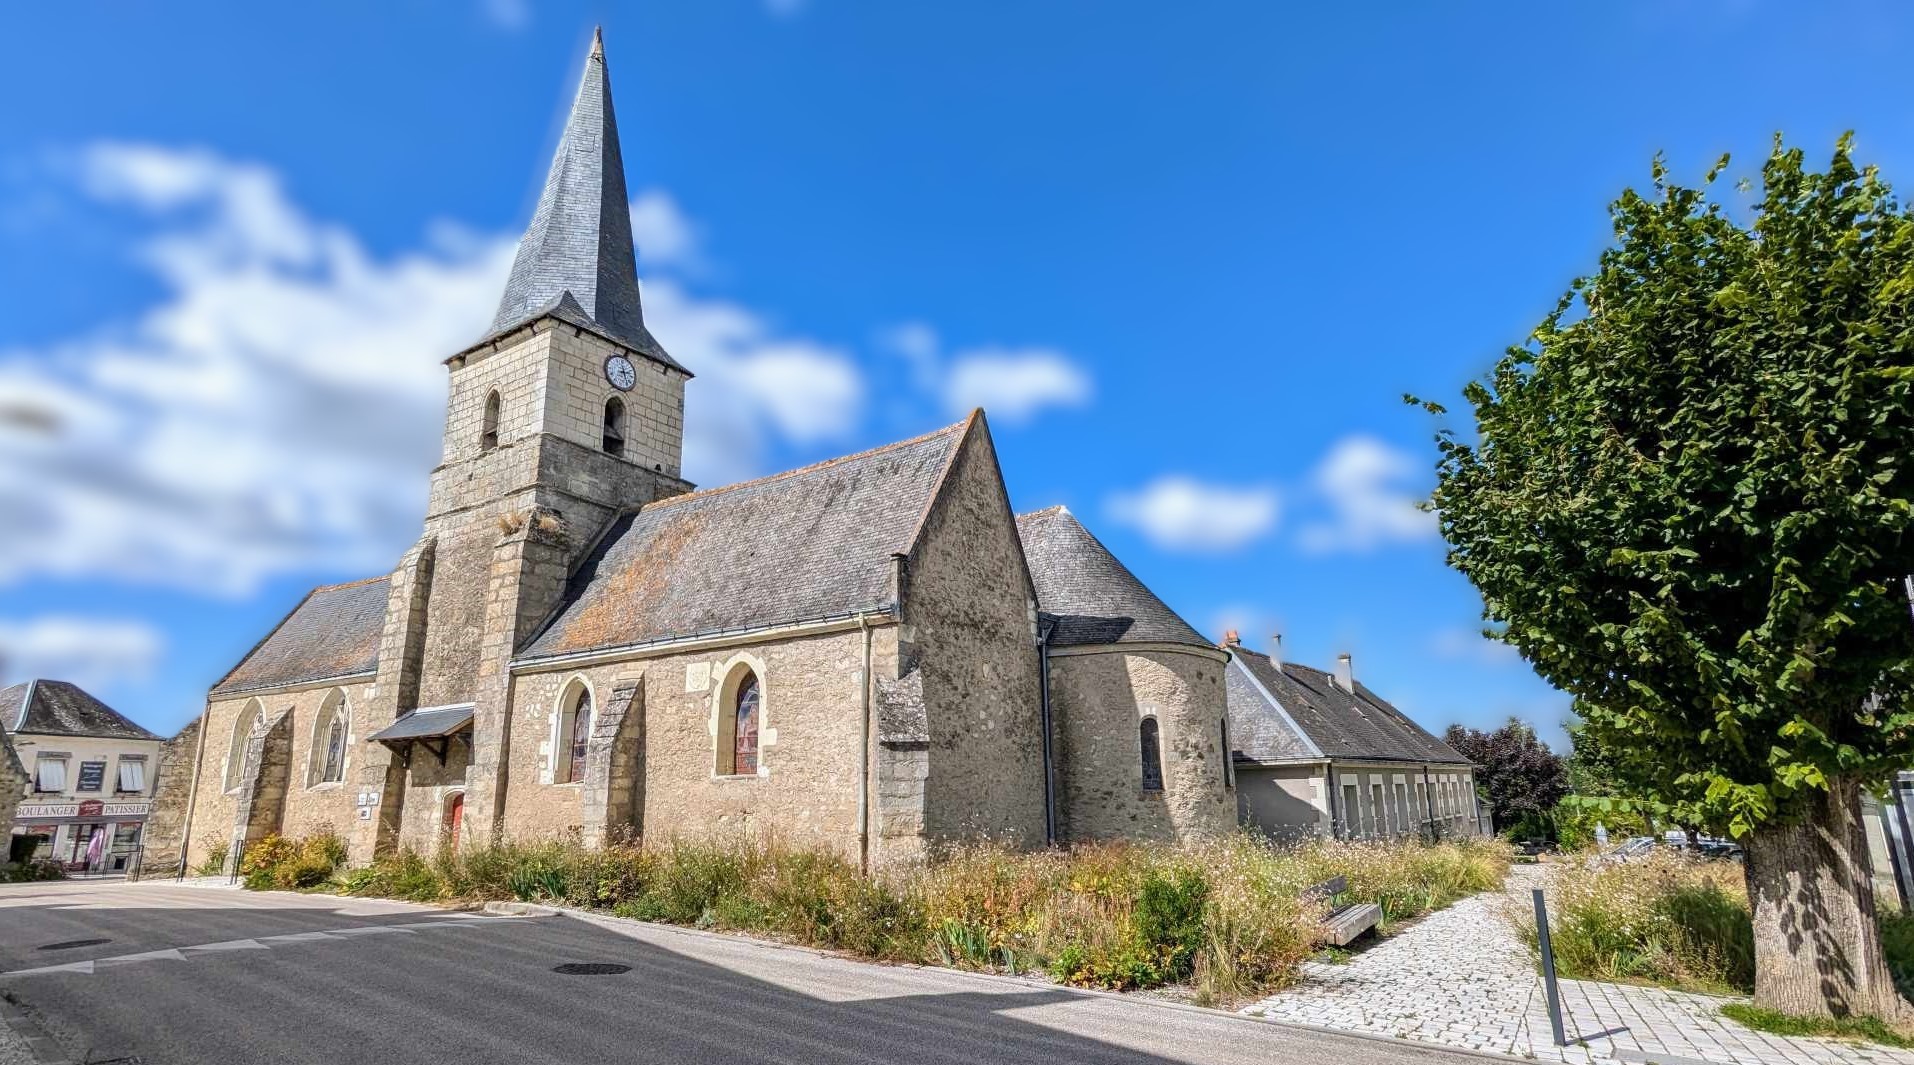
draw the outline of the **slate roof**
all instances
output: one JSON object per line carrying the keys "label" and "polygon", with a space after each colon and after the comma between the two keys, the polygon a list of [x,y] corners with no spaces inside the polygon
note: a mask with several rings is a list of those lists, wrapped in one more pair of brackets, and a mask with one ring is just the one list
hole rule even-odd
{"label": "slate roof", "polygon": [[390,725],[369,736],[369,740],[389,743],[398,741],[436,738],[451,735],[469,726],[475,715],[475,704],[464,703],[451,705],[417,709],[399,717]]}
{"label": "slate roof", "polygon": [[1211,643],[1159,599],[1065,508],[1059,506],[1018,516],[1017,525],[1037,592],[1040,610],[1054,625],[1049,643],[1054,647],[1146,642],[1177,643],[1209,647]]}
{"label": "slate roof", "polygon": [[55,680],[32,680],[0,690],[0,722],[8,733],[101,737],[121,739],[158,740],[162,737],[136,724],[74,684]]}
{"label": "slate roof", "polygon": [[528,229],[520,240],[508,280],[486,340],[507,332],[549,314],[603,334],[662,363],[683,371],[649,332],[643,321],[623,164],[601,36],[595,33],[582,80]]}
{"label": "slate roof", "polygon": [[[1232,744],[1244,757],[1257,761],[1320,758],[1466,764],[1470,761],[1420,726],[1357,680],[1354,693],[1342,690],[1328,673],[1290,662],[1277,663],[1261,653],[1233,645],[1227,690]],[[1275,698],[1280,708],[1272,708],[1262,692]]]}
{"label": "slate roof", "polygon": [[312,682],[373,672],[377,668],[380,639],[386,612],[389,577],[379,577],[353,583],[316,588],[212,690],[216,694]]}
{"label": "slate roof", "polygon": [[662,500],[619,517],[570,580],[563,607],[519,656],[532,659],[894,608],[891,554],[908,550],[942,480],[974,419],[913,439],[755,481]]}

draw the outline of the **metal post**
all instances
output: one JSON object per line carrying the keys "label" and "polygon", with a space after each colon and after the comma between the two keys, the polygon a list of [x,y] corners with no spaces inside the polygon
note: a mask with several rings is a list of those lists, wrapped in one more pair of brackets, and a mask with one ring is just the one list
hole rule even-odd
{"label": "metal post", "polygon": [[1547,1003],[1555,1046],[1566,1046],[1568,1041],[1565,1034],[1555,967],[1551,944],[1543,890],[1538,888],[1532,891],[1534,909]]}

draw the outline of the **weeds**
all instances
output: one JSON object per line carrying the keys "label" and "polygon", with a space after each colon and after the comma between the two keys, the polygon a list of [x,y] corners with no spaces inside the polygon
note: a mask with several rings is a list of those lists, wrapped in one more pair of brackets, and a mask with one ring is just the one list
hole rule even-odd
{"label": "weeds", "polygon": [[[333,888],[347,894],[433,901],[524,900],[611,911],[619,916],[753,934],[880,959],[1009,972],[1045,971],[1064,983],[1120,989],[1187,983],[1201,1001],[1236,1002],[1293,981],[1299,963],[1317,949],[1322,906],[1299,899],[1302,888],[1334,875],[1349,875],[1353,899],[1381,902],[1390,920],[1404,920],[1500,884],[1508,866],[1508,849],[1493,841],[1463,840],[1439,845],[1317,842],[1281,847],[1247,835],[1183,845],[1111,843],[1032,853],[984,843],[950,848],[923,862],[898,863],[866,876],[836,852],[793,847],[765,837],[737,835],[588,848],[572,838],[473,845],[429,857],[397,852],[369,866],[336,874]],[[279,841],[270,869],[284,869],[303,842]]]}
{"label": "weeds", "polygon": [[1809,1036],[1864,1040],[1892,1047],[1905,1048],[1914,1047],[1914,1041],[1894,1030],[1876,1017],[1822,1018],[1796,1016],[1743,1003],[1732,1003],[1719,1008],[1721,1014],[1751,1029],[1784,1036]]}

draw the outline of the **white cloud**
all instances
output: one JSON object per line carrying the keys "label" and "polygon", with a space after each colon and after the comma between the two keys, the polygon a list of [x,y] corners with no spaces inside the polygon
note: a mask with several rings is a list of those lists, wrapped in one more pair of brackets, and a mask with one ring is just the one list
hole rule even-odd
{"label": "white cloud", "polygon": [[1311,475],[1311,490],[1329,512],[1329,518],[1303,527],[1299,535],[1300,546],[1313,553],[1371,550],[1387,544],[1422,540],[1436,535],[1436,516],[1418,509],[1419,496],[1402,485],[1417,474],[1420,465],[1412,455],[1369,436],[1354,434],[1337,442]]}
{"label": "white cloud", "polygon": [[964,413],[978,406],[1008,423],[1027,422],[1046,406],[1075,407],[1088,403],[1092,392],[1090,376],[1062,353],[1049,348],[981,348],[957,352],[952,359],[944,390],[945,407],[952,413]]}
{"label": "white cloud", "polygon": [[879,332],[879,346],[905,360],[911,368],[913,382],[919,390],[938,395],[948,415],[960,416],[979,406],[999,422],[1011,424],[1028,422],[1045,407],[1079,407],[1090,401],[1095,389],[1090,375],[1064,352],[1043,346],[1016,348],[983,346],[959,350],[945,357],[937,331],[924,322],[907,322]]}
{"label": "white cloud", "polygon": [[641,191],[630,203],[630,219],[634,242],[642,258],[639,265],[641,274],[647,273],[648,268],[664,266],[702,268],[703,262],[700,252],[701,234],[699,227],[682,211],[675,198],[667,190],[651,188]]}
{"label": "white cloud", "polygon": [[[428,473],[440,455],[445,381],[440,360],[482,334],[509,268],[515,235],[481,235],[442,225],[421,248],[381,259],[349,231],[312,219],[288,198],[274,171],[195,150],[103,143],[75,159],[75,187],[92,201],[132,209],[153,229],[136,251],[163,294],[134,319],[35,348],[0,351],[0,513],[0,584],[34,575],[98,577],[242,594],[270,574],[315,569],[380,572],[418,535]],[[648,325],[699,378],[688,394],[686,470],[703,483],[756,473],[770,439],[825,440],[853,426],[859,416],[864,384],[854,363],[836,348],[781,333],[747,307],[694,295],[666,276],[644,288]],[[663,193],[647,193],[633,209],[668,263],[695,259],[696,231]]]}
{"label": "white cloud", "polygon": [[1430,639],[1430,651],[1440,658],[1473,663],[1488,666],[1503,666],[1521,663],[1520,654],[1512,645],[1483,636],[1480,629],[1465,627],[1451,627],[1437,631]]}
{"label": "white cloud", "polygon": [[30,679],[66,680],[94,692],[122,682],[147,680],[165,642],[158,630],[145,623],[125,620],[103,620],[51,615],[24,621],[0,622],[0,686]]}
{"label": "white cloud", "polygon": [[1269,486],[1229,486],[1203,483],[1187,477],[1171,475],[1158,478],[1134,493],[1120,493],[1112,497],[1107,507],[1113,519],[1138,529],[1156,546],[1169,551],[1222,552],[1238,548],[1274,530],[1279,514],[1279,494]]}
{"label": "white cloud", "polygon": [[531,16],[531,8],[529,0],[481,0],[481,11],[485,18],[496,27],[507,30],[515,31],[523,28],[529,24]]}

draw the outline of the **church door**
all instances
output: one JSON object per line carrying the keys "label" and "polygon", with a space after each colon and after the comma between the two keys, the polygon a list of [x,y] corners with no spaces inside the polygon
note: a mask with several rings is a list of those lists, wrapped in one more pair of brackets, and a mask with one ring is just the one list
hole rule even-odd
{"label": "church door", "polygon": [[446,827],[448,843],[451,849],[456,851],[458,846],[461,826],[464,800],[463,792],[455,795],[449,800],[446,815]]}

